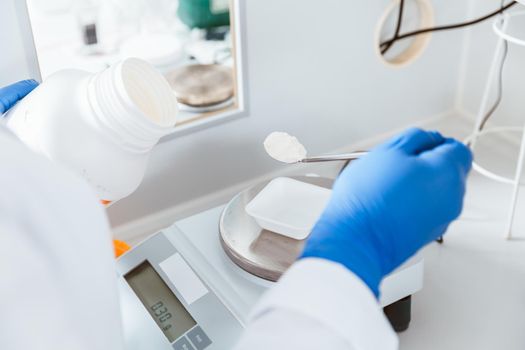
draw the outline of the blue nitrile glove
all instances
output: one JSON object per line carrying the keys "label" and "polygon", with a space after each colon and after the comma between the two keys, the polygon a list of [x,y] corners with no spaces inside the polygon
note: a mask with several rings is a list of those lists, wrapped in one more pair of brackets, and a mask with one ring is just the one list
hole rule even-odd
{"label": "blue nitrile glove", "polygon": [[33,90],[39,84],[34,80],[24,80],[0,89],[0,115],[4,113],[10,109],[17,102],[23,98]]}
{"label": "blue nitrile glove", "polygon": [[375,294],[379,297],[379,285],[383,277],[399,266],[426,244],[443,235],[450,223],[459,216],[462,209],[466,178],[471,168],[472,158],[470,150],[463,144],[453,139],[445,138],[437,132],[428,132],[417,129],[411,129],[372,150],[369,154],[351,163],[336,181],[330,201],[307,241],[301,258],[315,257],[329,260],[342,264],[363,280]]}

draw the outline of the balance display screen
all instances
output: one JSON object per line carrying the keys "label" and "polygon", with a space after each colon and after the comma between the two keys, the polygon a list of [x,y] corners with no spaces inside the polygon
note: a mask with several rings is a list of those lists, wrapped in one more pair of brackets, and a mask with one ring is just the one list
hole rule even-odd
{"label": "balance display screen", "polygon": [[174,342],[178,338],[196,325],[196,322],[149,262],[147,260],[125,275],[125,279],[163,332],[170,342]]}

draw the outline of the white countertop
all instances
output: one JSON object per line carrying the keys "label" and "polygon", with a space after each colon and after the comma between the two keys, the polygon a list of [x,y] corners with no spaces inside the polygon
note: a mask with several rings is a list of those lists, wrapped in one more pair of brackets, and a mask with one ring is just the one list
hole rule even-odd
{"label": "white countertop", "polygon": [[[433,244],[424,249],[425,267],[425,284],[423,290],[413,297],[412,321],[409,329],[400,335],[402,350],[415,349],[450,349],[501,349],[510,350],[525,349],[525,241],[519,240],[508,241],[504,239],[504,231],[511,190],[509,186],[497,184],[475,173],[470,178],[464,212],[461,218],[450,227],[443,245]],[[525,220],[523,207],[518,212],[518,221]],[[517,222],[516,233],[525,233],[521,228],[523,223]],[[525,190],[521,201],[525,206]]]}

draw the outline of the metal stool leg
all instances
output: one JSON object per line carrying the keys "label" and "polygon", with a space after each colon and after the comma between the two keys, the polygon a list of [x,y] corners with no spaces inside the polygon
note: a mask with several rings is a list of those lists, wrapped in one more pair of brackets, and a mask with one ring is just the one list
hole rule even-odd
{"label": "metal stool leg", "polygon": [[522,137],[521,141],[520,152],[514,180],[514,185],[512,197],[510,205],[509,215],[506,229],[507,239],[512,239],[512,230],[517,204],[518,197],[521,185],[521,177],[523,172],[525,157],[525,126],[524,124]]}

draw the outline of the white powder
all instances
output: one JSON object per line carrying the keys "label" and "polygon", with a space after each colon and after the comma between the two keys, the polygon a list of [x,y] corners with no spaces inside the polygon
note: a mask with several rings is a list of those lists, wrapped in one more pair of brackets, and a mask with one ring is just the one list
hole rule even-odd
{"label": "white powder", "polygon": [[306,158],[307,152],[304,146],[299,142],[297,138],[284,132],[273,132],[264,140],[264,146],[267,153],[276,160],[287,163],[296,163]]}

